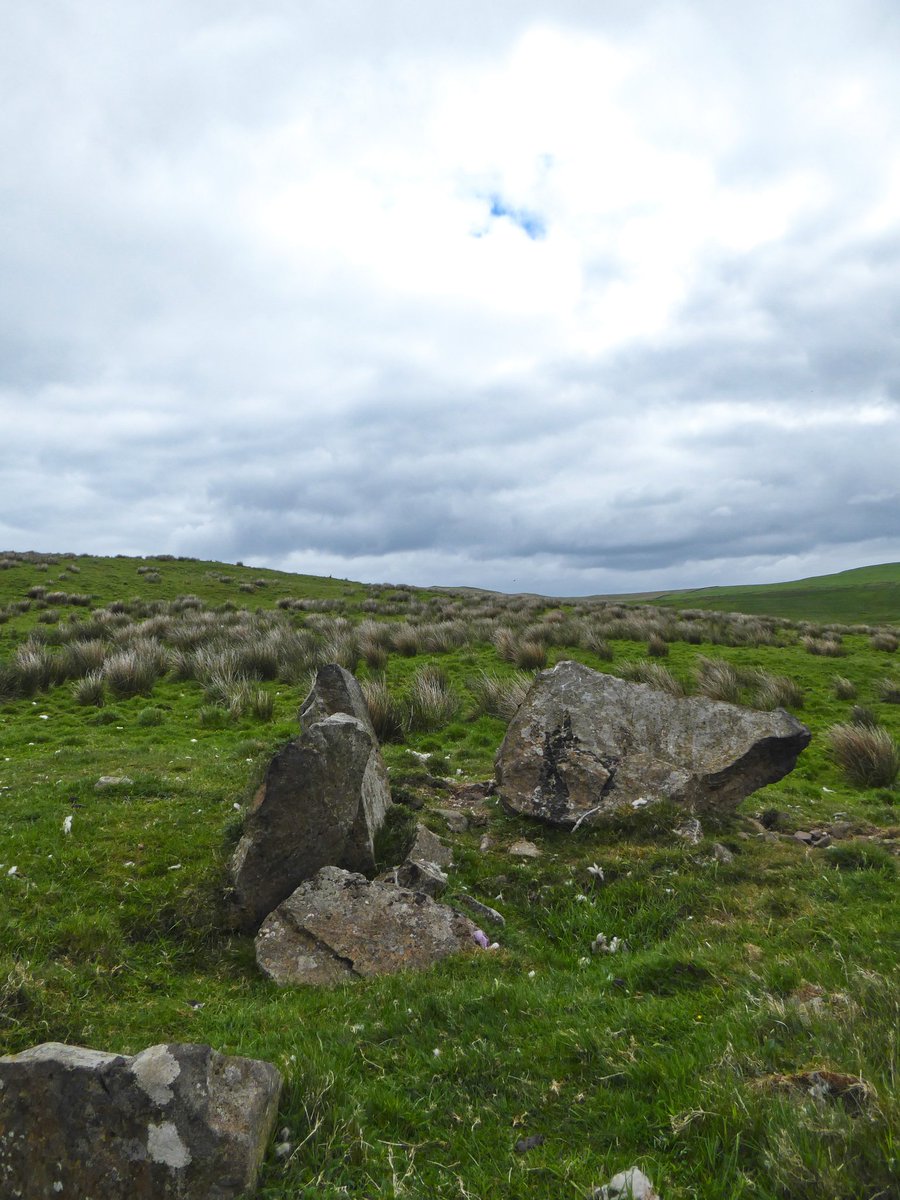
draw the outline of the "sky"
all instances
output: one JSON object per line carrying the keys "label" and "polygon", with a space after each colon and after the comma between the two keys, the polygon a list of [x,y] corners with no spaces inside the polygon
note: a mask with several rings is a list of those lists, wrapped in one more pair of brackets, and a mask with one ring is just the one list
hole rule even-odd
{"label": "sky", "polygon": [[791,579],[900,558],[900,8],[895,0],[489,0],[35,0],[2,6],[0,37],[0,549],[141,555],[171,553],[368,581],[586,595]]}

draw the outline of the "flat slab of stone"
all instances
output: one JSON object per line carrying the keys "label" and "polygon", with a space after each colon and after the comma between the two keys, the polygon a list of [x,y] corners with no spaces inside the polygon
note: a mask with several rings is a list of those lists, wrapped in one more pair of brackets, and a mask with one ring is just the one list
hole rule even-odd
{"label": "flat slab of stone", "polygon": [[361,977],[369,977],[412,969],[423,969],[450,955],[472,947],[475,927],[467,918],[420,892],[399,888],[388,882],[369,882],[363,875],[325,866],[313,879],[303,884],[264,921],[256,938],[256,960],[262,972],[279,984],[329,985]]}
{"label": "flat slab of stone", "polygon": [[233,927],[255,933],[263,919],[304,880],[312,877],[324,865],[337,865],[357,871],[374,871],[374,837],[391,802],[386,770],[377,742],[367,726],[351,714],[336,713],[310,726],[274,756],[245,821],[244,831],[230,865],[232,885],[231,912]]}
{"label": "flat slab of stone", "polygon": [[596,671],[576,662],[565,661],[539,674],[509,727],[495,762],[499,794],[506,809],[534,817],[556,826],[570,827],[667,800],[693,811],[731,811],[750,793],[787,775],[810,739],[810,731],[786,711],[761,712],[701,697],[678,697]]}
{"label": "flat slab of stone", "polygon": [[258,1060],[224,1056],[207,1045],[175,1044],[153,1046],[134,1057],[48,1042],[0,1060],[0,1197],[24,1200],[196,1200],[235,1200],[252,1192],[275,1121],[282,1080],[275,1066]]}

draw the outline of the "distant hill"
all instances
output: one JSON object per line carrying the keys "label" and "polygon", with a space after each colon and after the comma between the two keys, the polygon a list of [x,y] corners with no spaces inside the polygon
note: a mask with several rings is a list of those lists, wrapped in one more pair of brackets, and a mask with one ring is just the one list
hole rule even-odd
{"label": "distant hill", "polygon": [[640,595],[632,598],[660,606],[762,614],[823,622],[882,624],[900,624],[900,563],[887,563],[784,583],[725,587],[714,587]]}

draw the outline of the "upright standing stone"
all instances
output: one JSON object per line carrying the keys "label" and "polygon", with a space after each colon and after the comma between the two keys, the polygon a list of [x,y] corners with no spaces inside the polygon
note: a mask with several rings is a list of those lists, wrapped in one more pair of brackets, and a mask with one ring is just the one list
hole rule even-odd
{"label": "upright standing stone", "polygon": [[314,875],[322,866],[336,865],[359,871],[374,871],[374,837],[391,802],[386,770],[377,744],[364,724],[352,716],[338,712],[310,726],[274,756],[248,814],[244,832],[231,862],[233,920],[236,927],[254,933],[263,919],[303,881]]}
{"label": "upright standing stone", "polygon": [[375,740],[377,739],[363,692],[356,678],[350,671],[333,662],[318,668],[313,686],[301,706],[299,713],[299,722],[303,729],[337,713],[345,713],[355,717],[365,725]]}

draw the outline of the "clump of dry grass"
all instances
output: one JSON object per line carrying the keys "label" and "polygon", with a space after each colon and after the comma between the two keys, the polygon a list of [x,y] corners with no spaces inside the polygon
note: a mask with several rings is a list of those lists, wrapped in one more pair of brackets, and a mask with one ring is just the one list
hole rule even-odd
{"label": "clump of dry grass", "polygon": [[808,653],[819,656],[834,657],[842,657],[848,653],[838,634],[830,634],[821,638],[813,635],[805,635],[800,640],[802,646]]}
{"label": "clump of dry grass", "polygon": [[684,696],[684,689],[681,683],[664,665],[646,660],[635,660],[622,663],[617,673],[622,678],[628,681],[641,683],[674,696]]}
{"label": "clump of dry grass", "polygon": [[803,708],[804,694],[802,687],[793,679],[784,675],[775,675],[762,670],[758,670],[753,673],[753,707],[763,710],[772,710],[776,708],[794,709]]}
{"label": "clump of dry grass", "polygon": [[828,730],[827,736],[832,756],[841,769],[848,782],[861,787],[891,787],[900,773],[900,747],[883,727],[873,727],[854,724],[836,724]]}
{"label": "clump of dry grass", "polygon": [[741,698],[741,684],[737,671],[725,660],[700,657],[695,668],[698,692],[710,699],[738,704]]}
{"label": "clump of dry grass", "polygon": [[509,722],[522,703],[532,683],[532,676],[524,672],[518,672],[510,676],[502,676],[484,671],[478,675],[467,679],[467,687],[473,698],[474,704],[473,716],[490,715]]}
{"label": "clump of dry grass", "polygon": [[833,693],[836,699],[846,700],[855,699],[857,694],[857,690],[855,685],[850,679],[836,674],[832,679],[831,684]]}
{"label": "clump of dry grass", "polygon": [[427,664],[416,672],[407,696],[404,717],[404,726],[409,731],[430,731],[442,728],[456,716],[460,706],[459,696],[452,689],[444,672],[432,664]]}
{"label": "clump of dry grass", "polygon": [[404,733],[404,711],[400,704],[396,701],[384,679],[369,679],[361,682],[361,688],[376,735],[381,742],[402,741]]}

